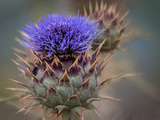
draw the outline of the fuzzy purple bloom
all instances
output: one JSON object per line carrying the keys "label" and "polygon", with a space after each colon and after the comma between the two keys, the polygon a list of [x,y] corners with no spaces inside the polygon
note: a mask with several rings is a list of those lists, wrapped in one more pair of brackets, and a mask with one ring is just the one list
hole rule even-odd
{"label": "fuzzy purple bloom", "polygon": [[49,15],[48,17],[43,17],[36,25],[32,24],[26,26],[23,31],[25,34],[23,37],[23,45],[28,48],[40,53],[46,53],[48,57],[49,56],[57,55],[74,54],[79,54],[85,52],[91,48],[91,45],[93,41],[97,38],[99,31],[95,22],[91,21],[84,17],[76,16],[73,17],[53,15]]}

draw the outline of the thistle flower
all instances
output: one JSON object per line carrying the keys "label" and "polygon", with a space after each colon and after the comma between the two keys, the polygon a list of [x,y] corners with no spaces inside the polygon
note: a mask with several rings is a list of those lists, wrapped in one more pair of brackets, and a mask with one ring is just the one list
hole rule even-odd
{"label": "thistle flower", "polygon": [[104,30],[103,35],[101,39],[98,39],[94,42],[93,47],[94,48],[96,48],[105,38],[106,40],[106,41],[102,48],[103,51],[108,52],[109,52],[118,48],[119,47],[119,43],[122,41],[125,30],[126,30],[127,24],[125,19],[128,13],[126,10],[122,10],[122,7],[120,7],[120,4],[113,2],[114,3],[108,2],[103,2],[103,0],[100,3],[100,5],[97,1],[94,6],[92,3],[89,3],[89,5],[88,10],[85,6],[82,15],[87,16],[89,19],[94,20],[99,24],[99,27]]}
{"label": "thistle flower", "polygon": [[[108,45],[108,39],[117,38],[113,40],[118,40],[124,28],[122,25],[123,20],[118,19],[118,15],[113,8],[106,8],[106,5],[101,4],[101,7],[96,7],[95,11],[92,11],[91,5],[89,15],[85,11],[85,16],[89,17],[79,16],[69,16],[49,15],[48,17],[44,17],[39,21],[35,24],[30,24],[25,27],[22,31],[22,37],[20,43],[24,46],[25,50],[23,53],[21,50],[16,50],[17,61],[14,61],[18,66],[19,69],[30,82],[23,83],[16,80],[12,80],[24,88],[10,88],[10,90],[22,92],[23,94],[21,98],[23,100],[32,100],[30,104],[25,106],[18,111],[24,111],[28,112],[33,109],[37,106],[41,106],[43,110],[48,112],[51,114],[56,114],[56,117],[62,117],[62,120],[71,120],[75,119],[78,120],[83,119],[82,111],[87,109],[91,110],[95,108],[93,104],[94,101],[98,101],[102,99],[113,100],[118,100],[111,97],[106,96],[102,97],[99,92],[103,85],[113,79],[118,79],[125,76],[118,75],[118,76],[107,78],[104,80],[101,79],[101,74],[108,61],[109,56],[102,59],[100,57],[100,52],[102,48],[106,50],[106,44]],[[107,35],[103,33],[103,38],[99,39],[100,35],[104,30],[105,32],[110,31]],[[111,30],[113,33],[113,27],[114,25],[116,34],[112,35]],[[91,49],[95,44],[97,41],[96,49]],[[111,48],[115,49],[117,46],[117,44]],[[112,24],[109,27],[108,23]],[[112,45],[116,43],[112,40],[113,44]],[[112,49],[107,49],[109,52]]]}
{"label": "thistle flower", "polygon": [[90,21],[84,17],[79,17],[81,16],[75,17],[71,17],[54,15],[50,15],[47,17],[43,17],[36,25],[32,24],[25,27],[23,31],[26,35],[23,38],[23,42],[25,46],[26,47],[35,51],[39,53],[43,53],[48,56],[58,55],[69,54],[77,54],[82,53],[90,49],[92,41],[96,39],[98,32],[97,26],[94,22]]}

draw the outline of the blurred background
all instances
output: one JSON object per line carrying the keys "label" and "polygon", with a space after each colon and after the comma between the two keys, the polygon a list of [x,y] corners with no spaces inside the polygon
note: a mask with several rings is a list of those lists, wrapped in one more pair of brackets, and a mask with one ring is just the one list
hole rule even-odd
{"label": "blurred background", "polygon": [[[112,83],[107,88],[102,91],[102,93],[111,96],[122,99],[120,103],[118,103],[107,101],[97,104],[99,114],[100,118],[97,117],[92,114],[90,119],[113,120],[160,120],[160,62],[159,64],[160,58],[160,39],[160,13],[159,15],[160,8],[160,0],[123,0],[123,3],[119,0],[121,4],[124,4],[129,10],[129,15],[128,17],[130,26],[133,26],[133,32],[136,32],[135,36],[130,38],[129,42],[123,46],[126,50],[126,52],[117,52],[113,59],[113,63],[109,66],[108,71],[112,71],[112,73],[140,73],[140,76],[132,78],[120,80]],[[15,41],[16,37],[19,37],[19,30],[21,30],[23,26],[30,22],[38,20],[41,16],[46,15],[49,13],[66,14],[76,14],[78,9],[82,9],[82,6],[88,4],[88,0],[0,0],[0,100],[1,102],[1,99],[13,95],[4,88],[9,87],[13,86],[9,79],[11,78],[20,79],[18,70],[17,70],[15,65],[11,62],[11,59],[14,59],[13,48],[19,47],[18,43]],[[17,109],[13,103],[0,102],[0,114],[0,120],[38,120],[37,116],[28,115],[24,117],[24,113],[16,114]]]}

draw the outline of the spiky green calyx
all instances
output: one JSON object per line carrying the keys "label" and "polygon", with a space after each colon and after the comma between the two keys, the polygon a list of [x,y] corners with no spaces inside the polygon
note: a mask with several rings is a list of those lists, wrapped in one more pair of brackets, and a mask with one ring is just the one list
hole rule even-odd
{"label": "spiky green calyx", "polygon": [[44,99],[39,99],[41,104],[45,106],[54,110],[56,110],[58,105],[62,105],[65,106],[65,109],[71,109],[78,106],[85,106],[87,103],[88,105],[87,100],[93,97],[97,97],[96,90],[98,86],[97,83],[98,79],[96,78],[99,76],[96,72],[98,68],[96,68],[95,63],[97,61],[91,61],[91,57],[90,59],[89,56],[85,55],[81,55],[75,58],[73,57],[71,62],[70,59],[65,58],[67,59],[65,60],[60,60],[60,58],[56,57],[51,60],[51,62],[46,61],[48,60],[43,60],[35,62],[34,64],[39,64],[38,67],[39,68],[32,66],[33,68],[30,72],[34,77],[32,90],[33,88],[34,95]]}
{"label": "spiky green calyx", "polygon": [[87,16],[89,19],[94,20],[98,23],[100,28],[104,30],[103,34],[101,38],[96,40],[93,45],[93,48],[96,48],[105,38],[106,40],[106,41],[102,48],[102,51],[109,52],[113,50],[118,48],[119,47],[119,43],[123,40],[124,33],[126,29],[127,25],[126,21],[125,19],[128,13],[126,10],[122,10],[119,4],[117,3],[111,3],[103,2],[103,0],[101,0],[100,4],[98,1],[94,4],[90,3],[89,2],[89,6],[84,8],[82,15]]}
{"label": "spiky green calyx", "polygon": [[[20,91],[26,95],[22,99],[33,98],[34,104],[28,107],[23,107],[20,111],[31,109],[39,105],[46,109],[46,110],[50,110],[58,116],[66,116],[66,113],[69,113],[69,118],[76,115],[79,119],[82,117],[79,112],[77,112],[76,108],[90,109],[94,109],[93,102],[102,99],[99,95],[99,89],[107,82],[112,79],[108,79],[103,81],[100,79],[102,71],[104,67],[104,60],[99,60],[100,50],[103,45],[105,41],[103,41],[95,51],[83,53],[78,55],[68,56],[55,56],[51,58],[46,58],[42,55],[32,51],[29,52],[29,57],[26,53],[22,55],[24,57],[17,56],[18,59],[16,63],[18,63],[21,72],[23,72],[25,76],[30,79],[29,85],[16,81],[20,85],[26,89]],[[111,98],[106,98],[109,99]]]}

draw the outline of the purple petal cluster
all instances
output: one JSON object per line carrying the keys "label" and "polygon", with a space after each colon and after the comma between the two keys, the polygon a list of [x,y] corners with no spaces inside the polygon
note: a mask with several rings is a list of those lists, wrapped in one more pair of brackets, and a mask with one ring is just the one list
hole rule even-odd
{"label": "purple petal cluster", "polygon": [[23,36],[23,45],[28,48],[40,53],[44,53],[48,56],[58,55],[75,54],[79,54],[85,52],[91,48],[92,41],[96,39],[99,32],[97,25],[95,22],[91,21],[84,17],[76,16],[70,17],[72,16],[70,16],[69,16],[49,15],[48,17],[44,17],[36,24],[32,24],[28,25],[23,29],[23,33],[25,33]]}

